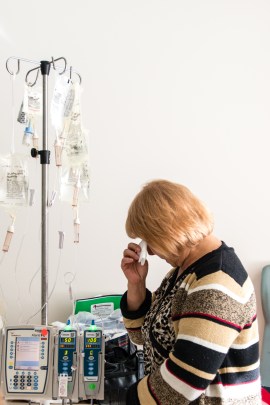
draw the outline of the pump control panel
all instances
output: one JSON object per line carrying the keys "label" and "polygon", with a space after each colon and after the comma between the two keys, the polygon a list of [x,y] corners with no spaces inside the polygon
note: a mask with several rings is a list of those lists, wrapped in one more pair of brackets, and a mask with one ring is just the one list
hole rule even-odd
{"label": "pump control panel", "polygon": [[58,343],[58,374],[66,374],[68,377],[68,381],[72,381],[72,372],[73,372],[72,368],[74,360],[74,356],[76,357],[77,352],[76,345],[77,338],[77,334],[76,330],[68,331],[63,330],[59,332]]}
{"label": "pump control panel", "polygon": [[99,377],[99,357],[102,350],[102,340],[101,331],[84,331],[84,354],[85,352],[84,361],[84,381],[98,381]]}

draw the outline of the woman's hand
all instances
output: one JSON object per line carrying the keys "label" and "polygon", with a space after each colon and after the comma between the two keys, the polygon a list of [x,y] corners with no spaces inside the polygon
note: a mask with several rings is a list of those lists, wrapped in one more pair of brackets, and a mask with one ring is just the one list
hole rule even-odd
{"label": "woman's hand", "polygon": [[121,267],[129,283],[134,285],[141,284],[145,285],[145,280],[147,276],[148,270],[148,264],[147,259],[143,266],[138,262],[141,248],[138,244],[133,243],[129,243],[128,248],[124,250],[122,259],[121,263]]}
{"label": "woman's hand", "polygon": [[148,270],[148,260],[145,261],[144,265],[139,264],[139,257],[141,249],[139,245],[134,243],[130,243],[123,253],[123,257],[121,263],[121,267],[128,281],[127,301],[128,309],[131,311],[137,311],[144,301],[146,296],[146,288],[145,281],[147,276]]}

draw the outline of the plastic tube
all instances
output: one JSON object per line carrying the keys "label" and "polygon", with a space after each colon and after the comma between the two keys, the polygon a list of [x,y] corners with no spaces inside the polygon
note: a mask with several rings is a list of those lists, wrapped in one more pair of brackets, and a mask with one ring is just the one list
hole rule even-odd
{"label": "plastic tube", "polygon": [[[39,138],[37,134],[36,133],[35,131],[33,134],[32,140],[32,144],[33,148],[37,150],[39,149],[39,145],[38,142]],[[38,156],[37,154],[36,159]]]}
{"label": "plastic tube", "polygon": [[29,206],[33,206],[34,204],[34,199],[35,189],[29,189],[30,195],[29,202]]}
{"label": "plastic tube", "polygon": [[80,177],[80,173],[79,172],[78,177],[75,187],[74,185],[73,199],[72,204],[73,207],[77,207],[78,205],[79,194],[81,187]]}
{"label": "plastic tube", "polygon": [[74,221],[74,243],[79,243],[79,239],[80,227],[80,221],[78,217],[79,216],[77,216]]}
{"label": "plastic tube", "polygon": [[63,249],[64,239],[65,233],[62,231],[58,231],[59,235],[59,249]]}
{"label": "plastic tube", "polygon": [[63,150],[62,144],[59,140],[58,138],[55,142],[54,146],[55,152],[55,160],[56,166],[62,166],[62,148]]}
{"label": "plastic tube", "polygon": [[8,252],[13,235],[15,231],[14,225],[15,219],[15,217],[13,217],[13,219],[12,223],[8,228],[5,239],[2,250],[4,251],[2,252]]}
{"label": "plastic tube", "polygon": [[22,143],[23,145],[30,146],[31,144],[31,138],[33,135],[33,130],[31,126],[27,126],[25,129],[23,138]]}

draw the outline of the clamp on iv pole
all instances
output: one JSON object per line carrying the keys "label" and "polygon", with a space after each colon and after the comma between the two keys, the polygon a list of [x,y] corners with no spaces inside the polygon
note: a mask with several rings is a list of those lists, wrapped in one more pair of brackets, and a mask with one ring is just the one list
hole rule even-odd
{"label": "clamp on iv pole", "polygon": [[[43,77],[42,94],[43,105],[42,126],[43,149],[39,151],[33,147],[31,150],[31,156],[36,157],[40,154],[40,163],[42,166],[41,214],[42,219],[41,224],[41,325],[48,325],[48,217],[47,213],[48,199],[48,166],[50,163],[50,152],[48,149],[48,78],[51,64],[55,70],[60,70],[62,75],[67,69],[67,61],[63,56],[54,60],[53,56],[51,61],[35,61],[12,56],[6,60],[6,69],[12,76],[19,74],[21,61],[38,65],[38,66],[28,71],[25,79],[28,85],[32,87],[36,84],[38,76],[40,70]],[[9,63],[11,59],[17,60],[17,72],[10,70]],[[32,83],[28,82],[28,77],[31,72],[37,70],[37,75],[35,81]],[[60,60],[64,60],[64,68],[56,66],[54,63]],[[77,74],[81,84],[81,75],[70,67],[70,80],[73,71]]]}

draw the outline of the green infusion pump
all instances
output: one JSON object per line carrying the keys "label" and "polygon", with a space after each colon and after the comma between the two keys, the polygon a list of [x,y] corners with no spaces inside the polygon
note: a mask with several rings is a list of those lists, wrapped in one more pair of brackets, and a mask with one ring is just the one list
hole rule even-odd
{"label": "green infusion pump", "polygon": [[79,340],[79,336],[76,330],[67,330],[63,329],[58,331],[58,334],[55,338],[54,372],[53,381],[53,399],[64,398],[68,398],[75,401],[78,394],[77,383],[78,385],[78,362]]}
{"label": "green infusion pump", "polygon": [[104,365],[105,345],[104,336],[101,329],[91,327],[84,331],[81,337],[81,354],[79,392],[79,399],[84,400],[94,398],[100,400],[104,400]]}

